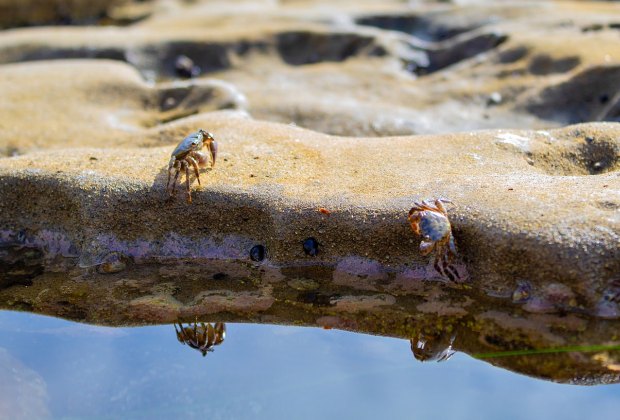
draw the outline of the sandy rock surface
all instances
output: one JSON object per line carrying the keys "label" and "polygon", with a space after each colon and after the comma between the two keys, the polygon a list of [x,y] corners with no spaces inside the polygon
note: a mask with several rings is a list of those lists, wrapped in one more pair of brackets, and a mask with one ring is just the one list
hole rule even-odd
{"label": "sandy rock surface", "polygon": [[[256,2],[153,1],[132,10],[133,4],[115,5],[115,13],[142,17],[124,25],[14,28],[0,33],[0,257],[2,306],[109,324],[164,322],[220,313],[230,319],[264,322],[294,322],[412,337],[409,321],[440,329],[448,325],[468,326],[460,339],[472,352],[499,347],[490,330],[506,329],[520,346],[565,345],[585,341],[583,320],[620,318],[620,6],[611,2],[318,2],[302,1]],[[433,267],[433,257],[419,254],[420,239],[410,229],[406,216],[415,201],[445,197],[457,248],[457,282],[446,281]],[[192,185],[193,204],[186,204],[182,185],[175,199],[167,198],[167,163],[176,144],[199,127],[213,132],[220,146],[216,165]],[[560,333],[548,326],[568,314],[576,319]],[[518,370],[552,378],[542,367],[521,366]],[[613,330],[613,324],[604,324],[598,332]],[[567,370],[561,380],[575,377]]]}

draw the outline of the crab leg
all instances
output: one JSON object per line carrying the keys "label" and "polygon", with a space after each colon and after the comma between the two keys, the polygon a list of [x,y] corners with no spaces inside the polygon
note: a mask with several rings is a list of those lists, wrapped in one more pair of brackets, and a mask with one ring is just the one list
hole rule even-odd
{"label": "crab leg", "polygon": [[170,196],[174,196],[175,194],[176,186],[180,171],[180,168],[176,167],[176,171],[173,183],[171,193],[170,191]]}
{"label": "crab leg", "polygon": [[184,339],[183,341],[181,333],[177,328],[176,322],[175,324],[174,322],[174,326],[178,341],[182,342],[184,345]]}
{"label": "crab leg", "polygon": [[189,165],[185,160],[182,164],[182,167],[184,167],[186,176],[186,184],[187,198],[187,202],[191,204],[192,202],[191,194],[190,179]]}
{"label": "crab leg", "polygon": [[438,252],[436,252],[433,265],[434,265],[435,270],[443,277],[445,277],[445,275],[439,264],[441,258]]}
{"label": "crab leg", "polygon": [[410,212],[415,211],[437,211],[438,209],[425,201],[421,203],[414,202],[415,205]]}
{"label": "crab leg", "polygon": [[167,188],[165,189],[169,190],[170,186],[170,184],[171,174],[174,167],[176,161],[174,157],[172,157],[169,163],[168,172],[168,177]]}
{"label": "crab leg", "polygon": [[193,166],[196,177],[197,180],[199,185],[201,185],[201,181],[200,181],[198,165],[196,161],[192,156],[188,156],[187,159],[192,165]]}
{"label": "crab leg", "polygon": [[443,255],[441,260],[442,264],[442,269],[444,276],[449,278],[453,282],[460,278],[458,272],[451,264],[452,257],[450,252],[451,251],[447,250]]}
{"label": "crab leg", "polygon": [[436,209],[446,216],[447,216],[447,211],[443,205],[441,200],[440,199],[436,199],[435,202]]}
{"label": "crab leg", "polygon": [[446,264],[444,270],[450,279],[450,280],[454,282],[458,279],[460,279],[460,275],[459,275],[457,270],[450,264],[446,262]]}

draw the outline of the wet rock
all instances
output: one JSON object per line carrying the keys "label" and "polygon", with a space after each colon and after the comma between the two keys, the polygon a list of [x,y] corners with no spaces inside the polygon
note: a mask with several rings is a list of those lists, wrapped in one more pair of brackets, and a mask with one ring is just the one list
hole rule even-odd
{"label": "wet rock", "polygon": [[357,295],[353,296],[339,296],[330,298],[330,303],[335,306],[335,310],[346,312],[369,311],[377,311],[395,304],[396,300],[393,296],[378,294],[371,296],[361,296]]}
{"label": "wet rock", "polygon": [[288,282],[288,286],[296,290],[303,291],[315,290],[319,288],[320,284],[314,280],[294,278]]}
{"label": "wet rock", "polygon": [[0,288],[7,288],[16,285],[28,286],[32,284],[32,280],[44,272],[44,257],[43,252],[38,249],[25,247],[22,245],[10,245],[12,244],[2,245],[0,242]]}

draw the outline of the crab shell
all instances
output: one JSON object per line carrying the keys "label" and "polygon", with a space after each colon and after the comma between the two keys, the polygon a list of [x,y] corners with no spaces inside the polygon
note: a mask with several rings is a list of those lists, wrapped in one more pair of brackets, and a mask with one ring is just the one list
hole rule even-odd
{"label": "crab shell", "polygon": [[424,201],[422,204],[411,209],[408,219],[412,229],[416,234],[421,235],[423,239],[420,245],[420,250],[423,255],[429,254],[436,245],[444,245],[446,241],[451,251],[456,252],[454,242],[451,233],[451,225],[447,217],[439,208],[435,209],[428,209],[422,210],[417,208],[430,206]]}
{"label": "crab shell", "polygon": [[419,234],[425,238],[433,242],[437,242],[443,240],[447,235],[451,235],[451,225],[447,217],[439,212],[427,210],[419,212],[420,219],[417,225],[419,230]]}
{"label": "crab shell", "polygon": [[207,161],[208,159],[206,155],[200,152],[206,142],[208,145],[209,151],[211,155],[211,166],[213,167],[215,163],[217,154],[217,144],[212,134],[200,128],[197,132],[190,135],[180,142],[171,154],[171,164],[175,161],[182,160],[187,157],[187,155],[194,151],[193,156],[197,157],[198,162],[200,166],[206,166]]}

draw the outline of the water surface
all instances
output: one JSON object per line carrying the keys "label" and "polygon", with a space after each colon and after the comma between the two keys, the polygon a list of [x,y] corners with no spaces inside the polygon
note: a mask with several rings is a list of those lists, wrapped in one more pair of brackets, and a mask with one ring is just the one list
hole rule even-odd
{"label": "water surface", "polygon": [[314,328],[265,325],[227,324],[227,339],[206,356],[178,342],[172,325],[135,328],[116,328],[92,326],[39,315],[2,311],[0,317],[0,403],[3,418],[103,419],[180,418],[255,418],[284,419],[349,418],[372,419],[380,418],[511,419],[555,418],[562,419],[615,419],[620,409],[620,385],[586,387],[556,384],[512,373],[459,353],[446,362],[420,362],[414,359],[406,340]]}

